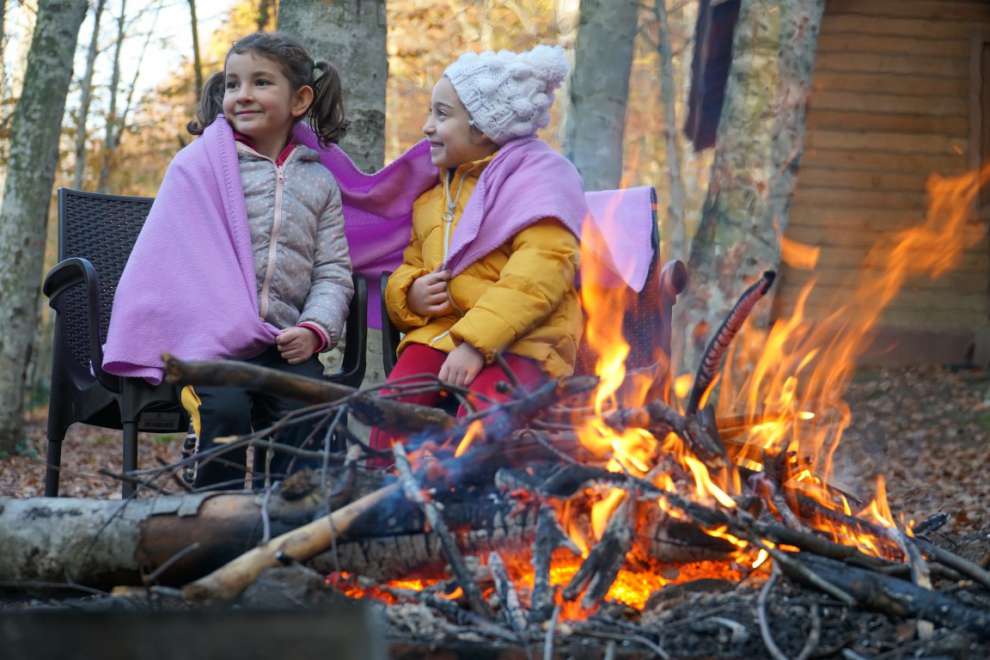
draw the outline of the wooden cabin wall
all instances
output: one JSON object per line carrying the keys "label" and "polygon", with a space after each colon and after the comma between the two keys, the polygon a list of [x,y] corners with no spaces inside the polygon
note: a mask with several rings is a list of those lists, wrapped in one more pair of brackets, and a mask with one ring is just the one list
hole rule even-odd
{"label": "wooden cabin wall", "polygon": [[[960,174],[983,160],[990,123],[979,96],[986,93],[986,65],[980,66],[982,40],[990,41],[990,1],[827,0],[808,109],[806,141],[785,237],[822,249],[814,272],[784,266],[773,313],[777,319],[791,315],[800,291],[813,276],[818,283],[807,303],[806,316],[819,319],[832,310],[862,268],[868,250],[877,240],[922,222],[925,206],[925,180],[931,173]],[[917,279],[909,282],[881,317],[879,337],[871,353],[871,361],[884,363],[961,361],[970,343],[989,359],[990,257],[984,226],[976,215],[967,229],[977,239],[956,268],[938,280]],[[867,264],[866,275],[876,275],[877,265]]]}

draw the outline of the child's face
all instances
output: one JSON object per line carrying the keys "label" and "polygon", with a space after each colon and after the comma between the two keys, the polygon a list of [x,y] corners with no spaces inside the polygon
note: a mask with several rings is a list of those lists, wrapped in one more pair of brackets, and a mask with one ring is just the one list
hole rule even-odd
{"label": "child's face", "polygon": [[453,168],[465,163],[481,159],[493,153],[498,147],[489,138],[469,124],[470,115],[457,95],[453,86],[446,77],[442,77],[433,90],[429,115],[422,129],[430,143],[430,153],[433,164],[440,168]]}
{"label": "child's face", "polygon": [[293,92],[290,82],[277,62],[249,51],[229,54],[225,66],[225,92],[223,100],[223,110],[225,117],[235,130],[251,138],[260,146],[275,141],[284,144],[295,121],[305,113],[312,101],[314,91],[307,85]]}

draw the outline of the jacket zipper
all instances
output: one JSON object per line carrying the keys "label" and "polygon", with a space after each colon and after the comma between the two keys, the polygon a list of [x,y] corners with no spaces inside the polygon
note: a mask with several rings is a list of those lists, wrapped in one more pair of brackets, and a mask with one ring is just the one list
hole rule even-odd
{"label": "jacket zipper", "polygon": [[276,176],[276,182],[274,206],[274,217],[270,237],[270,241],[265,276],[263,282],[259,307],[259,314],[261,319],[265,319],[268,313],[271,284],[274,275],[277,247],[278,232],[282,221],[283,211],[282,206],[285,181],[285,168],[299,149],[293,149],[281,165],[275,164]]}

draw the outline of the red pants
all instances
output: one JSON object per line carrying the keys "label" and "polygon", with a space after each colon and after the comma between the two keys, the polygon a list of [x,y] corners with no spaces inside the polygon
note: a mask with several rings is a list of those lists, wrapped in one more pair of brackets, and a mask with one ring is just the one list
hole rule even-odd
{"label": "red pants", "polygon": [[[410,344],[404,349],[385,383],[391,383],[405,378],[404,384],[419,382],[411,376],[423,374],[436,376],[447,356],[445,352],[420,344]],[[472,399],[471,404],[480,411],[494,403],[507,400],[512,396],[496,392],[496,384],[501,381],[509,382],[509,378],[498,364],[484,366],[469,387],[470,393],[483,395],[491,401]],[[504,354],[505,360],[522,387],[533,389],[548,378],[536,362],[528,358],[511,354]],[[369,442],[371,447],[380,450],[389,450],[393,441],[401,441],[405,438],[373,427]],[[435,407],[443,400],[439,391],[400,397],[400,401]],[[392,464],[390,460],[373,461],[369,465],[379,467]],[[461,405],[456,413],[458,417],[464,416],[466,411]]]}

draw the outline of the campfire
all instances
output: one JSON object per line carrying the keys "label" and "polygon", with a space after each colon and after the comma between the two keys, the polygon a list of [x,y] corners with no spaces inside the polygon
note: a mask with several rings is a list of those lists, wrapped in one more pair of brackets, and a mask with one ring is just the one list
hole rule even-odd
{"label": "campfire", "polygon": [[[934,543],[929,536],[947,517],[906,521],[888,507],[882,474],[867,496],[834,475],[834,456],[852,416],[842,396],[882,311],[910,276],[937,277],[953,266],[971,235],[961,230],[981,186],[990,178],[990,168],[958,179],[933,179],[926,222],[874,247],[867,259],[877,277],[860,276],[828,318],[808,323],[802,313],[812,285],[808,285],[793,316],[764,330],[747,321],[772,289],[775,273],[766,272],[746,290],[707,344],[696,373],[669,378],[669,358],[659,350],[651,367],[626,370],[629,348],[616,321],[632,303],[609,290],[583,286],[588,342],[596,357],[594,375],[579,375],[524,392],[506,367],[509,402],[460,419],[368,392],[281,376],[233,363],[166,362],[172,382],[265,386],[318,403],[297,413],[322,417],[324,471],[298,474],[237,511],[255,534],[259,509],[264,524],[258,546],[203,577],[183,579],[180,568],[194,564],[202,537],[182,537],[183,526],[165,527],[171,545],[144,541],[157,578],[170,569],[186,600],[232,600],[244,592],[266,568],[303,561],[320,572],[326,586],[351,597],[383,602],[394,633],[418,637],[442,633],[456,639],[526,645],[543,642],[547,653],[573,636],[633,644],[665,658],[656,626],[666,602],[688,590],[728,590],[746,584],[762,642],[773,657],[784,657],[775,640],[768,603],[775,589],[802,589],[803,659],[817,649],[828,612],[855,607],[910,621],[919,639],[930,639],[937,625],[990,638],[990,615],[983,600],[958,598],[933,584],[990,589],[990,572]],[[363,460],[381,454],[351,436],[346,452],[331,450],[331,433],[349,434],[341,424],[344,413],[365,422],[413,433],[408,443],[392,447],[393,471],[364,470]],[[273,446],[272,438],[261,432],[210,451],[219,455],[236,445]],[[716,623],[740,645],[748,633],[740,622],[723,617]],[[136,477],[143,486],[172,474],[179,466],[148,468]],[[456,398],[466,393],[438,383],[397,385],[398,394],[425,387],[445,388]],[[426,634],[415,627],[428,619],[436,624]]]}
{"label": "campfire", "polygon": [[[894,516],[887,503],[882,475],[869,498],[833,478],[833,457],[851,417],[842,395],[880,314],[909,276],[938,277],[956,262],[968,239],[962,228],[980,186],[990,177],[990,168],[978,175],[933,181],[927,221],[873,248],[868,258],[877,277],[861,277],[827,319],[807,324],[801,311],[812,286],[807,287],[793,316],[764,332],[746,321],[773,284],[774,272],[767,272],[744,293],[705,349],[697,373],[666,381],[667,355],[657,354],[655,367],[626,372],[628,348],[616,320],[631,303],[609,290],[583,286],[588,342],[597,357],[594,377],[578,376],[529,392],[520,390],[507,370],[507,385],[515,399],[440,430],[428,428],[394,450],[397,478],[390,496],[365,509],[339,538],[326,581],[351,597],[428,606],[444,619],[477,628],[483,635],[526,641],[536,632],[595,618],[602,609],[623,609],[629,622],[658,602],[671,586],[709,579],[760,584],[760,628],[769,649],[774,641],[762,608],[779,574],[825,593],[833,603],[864,606],[918,619],[918,634],[930,636],[933,622],[990,634],[990,615],[932,590],[932,569],[990,586],[985,570],[935,545],[924,536],[945,520],[911,521]],[[422,520],[423,536],[406,548],[400,541],[409,519]],[[187,587],[187,594],[213,595],[218,584],[217,573]]]}

